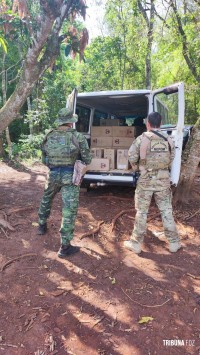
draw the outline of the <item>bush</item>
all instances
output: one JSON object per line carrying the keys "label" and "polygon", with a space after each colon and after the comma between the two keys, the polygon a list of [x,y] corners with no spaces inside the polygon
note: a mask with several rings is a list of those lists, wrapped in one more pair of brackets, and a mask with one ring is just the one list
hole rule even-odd
{"label": "bush", "polygon": [[24,135],[19,139],[19,143],[17,144],[17,148],[15,148],[16,154],[13,153],[13,155],[17,155],[21,159],[26,159],[35,158],[40,159],[42,154],[41,153],[41,144],[44,138],[44,134],[39,134],[34,136],[32,135],[27,135],[29,136]]}

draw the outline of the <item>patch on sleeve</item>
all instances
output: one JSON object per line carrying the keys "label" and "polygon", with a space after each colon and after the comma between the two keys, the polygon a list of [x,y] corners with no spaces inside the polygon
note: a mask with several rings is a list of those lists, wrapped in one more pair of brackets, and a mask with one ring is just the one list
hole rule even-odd
{"label": "patch on sleeve", "polygon": [[168,152],[169,150],[169,146],[167,141],[161,140],[151,140],[150,147],[150,151],[153,152]]}

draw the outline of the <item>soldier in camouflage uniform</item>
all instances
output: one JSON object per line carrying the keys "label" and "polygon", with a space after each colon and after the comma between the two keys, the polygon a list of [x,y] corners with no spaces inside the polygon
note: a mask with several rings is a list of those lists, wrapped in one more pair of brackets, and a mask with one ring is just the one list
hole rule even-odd
{"label": "soldier in camouflage uniform", "polygon": [[146,229],[147,216],[152,197],[153,195],[160,211],[164,228],[164,232],[169,242],[169,248],[170,252],[176,252],[181,248],[181,244],[172,212],[172,196],[170,186],[170,174],[169,170],[175,155],[175,149],[174,144],[170,137],[159,129],[161,124],[161,118],[160,114],[156,112],[152,112],[147,119],[147,131],[141,135],[134,141],[129,150],[129,160],[134,171],[137,171],[139,166],[140,175],[135,192],[135,204],[136,214],[134,228],[130,240],[124,242],[124,246],[128,249],[138,254],[141,252],[141,248]]}
{"label": "soldier in camouflage uniform", "polygon": [[70,242],[73,238],[73,236],[79,200],[80,186],[75,186],[72,182],[75,161],[79,159],[87,165],[91,163],[91,155],[86,138],[80,133],[73,129],[73,123],[77,122],[78,116],[73,114],[69,109],[63,108],[58,112],[58,128],[50,131],[45,138],[42,145],[43,161],[50,169],[48,178],[43,197],[41,201],[38,216],[39,214],[39,223],[38,234],[45,234],[47,231],[47,219],[50,214],[52,202],[57,192],[61,191],[62,197],[62,222],[60,230],[61,236],[61,246],[57,256],[64,257],[79,251],[79,248],[71,245]]}

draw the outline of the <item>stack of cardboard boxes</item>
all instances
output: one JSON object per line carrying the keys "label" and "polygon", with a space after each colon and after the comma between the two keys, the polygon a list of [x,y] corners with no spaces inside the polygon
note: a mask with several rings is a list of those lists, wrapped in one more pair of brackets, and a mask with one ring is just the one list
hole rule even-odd
{"label": "stack of cardboard boxes", "polygon": [[[132,143],[135,138],[135,128],[133,127],[112,125],[113,126],[102,125],[97,127],[91,127],[91,151],[93,158],[88,170],[92,170],[107,171],[116,169],[119,170],[129,170],[128,155],[128,150]],[[117,120],[111,120],[114,121],[119,121]]]}

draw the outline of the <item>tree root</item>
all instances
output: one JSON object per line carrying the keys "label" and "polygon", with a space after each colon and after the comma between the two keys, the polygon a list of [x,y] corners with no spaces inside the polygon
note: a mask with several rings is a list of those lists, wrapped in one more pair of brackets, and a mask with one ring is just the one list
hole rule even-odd
{"label": "tree root", "polygon": [[5,230],[0,226],[0,228],[3,233],[6,237],[8,239],[9,238]]}
{"label": "tree root", "polygon": [[85,233],[81,236],[80,237],[81,240],[84,238],[92,236],[94,236],[94,234],[95,234],[100,230],[100,226],[104,223],[104,221],[100,221],[98,224],[98,227],[92,231],[90,232]]}
{"label": "tree root", "polygon": [[11,224],[5,220],[0,218],[0,225],[5,228],[10,229],[8,230],[13,231],[16,229],[14,229],[12,225],[11,227]]}
{"label": "tree root", "polygon": [[13,227],[19,226],[17,225],[25,225],[28,223],[24,221],[19,222],[21,221],[17,222],[13,224],[12,223]]}
{"label": "tree root", "polygon": [[0,214],[3,214],[5,221],[9,220],[8,219],[8,217],[6,213],[4,213],[6,212],[2,210],[1,212],[0,210]]}
{"label": "tree root", "polygon": [[11,209],[7,211],[8,215],[13,214],[11,213],[22,212],[32,209],[36,208],[34,207],[36,206],[28,206],[26,207],[14,208],[12,209],[11,207]]}
{"label": "tree root", "polygon": [[192,278],[200,280],[200,277],[193,275],[189,273],[186,274]]}
{"label": "tree root", "polygon": [[22,255],[10,260],[3,265],[1,269],[1,272],[3,272],[6,267],[15,261],[16,261],[18,260],[26,257],[37,256],[37,254],[33,253],[28,253],[30,254],[26,254]]}
{"label": "tree root", "polygon": [[123,210],[116,215],[112,220],[111,227],[111,232],[113,232],[117,219],[124,214],[134,211],[136,210],[134,209],[130,209],[126,210]]}
{"label": "tree root", "polygon": [[128,295],[127,294],[121,287],[122,292],[132,301],[137,304],[143,307],[152,308],[160,307],[164,305],[170,301],[172,299],[169,299],[163,303],[158,305],[145,305],[138,302],[134,300]]}
{"label": "tree root", "polygon": [[188,217],[184,218],[185,221],[186,219],[186,221],[192,218],[196,215],[200,213],[200,209],[198,209],[198,210],[193,213],[193,214]]}
{"label": "tree root", "polygon": [[93,324],[92,328],[93,328],[102,321],[105,317],[104,315],[103,317],[102,317]]}

